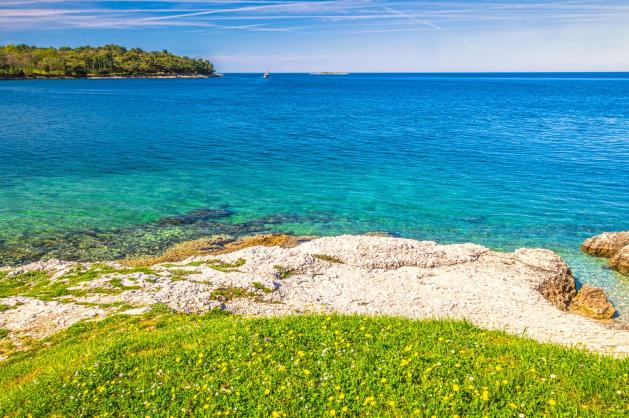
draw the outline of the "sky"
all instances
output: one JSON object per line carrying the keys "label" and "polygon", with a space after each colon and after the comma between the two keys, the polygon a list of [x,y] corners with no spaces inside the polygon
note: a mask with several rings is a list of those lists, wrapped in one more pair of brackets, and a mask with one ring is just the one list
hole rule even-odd
{"label": "sky", "polygon": [[41,46],[70,46],[114,44],[151,50],[165,49],[177,54],[210,59],[219,72],[301,72],[324,71],[373,72],[488,72],[535,71],[629,71],[629,0],[573,0],[559,1],[527,0],[453,0],[431,1],[379,0],[253,0],[249,1],[229,0],[125,0],[0,0],[0,44],[23,43]]}

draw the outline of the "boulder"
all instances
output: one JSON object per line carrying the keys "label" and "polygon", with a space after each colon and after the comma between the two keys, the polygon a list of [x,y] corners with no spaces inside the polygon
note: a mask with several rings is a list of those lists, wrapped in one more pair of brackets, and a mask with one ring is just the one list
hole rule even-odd
{"label": "boulder", "polygon": [[615,269],[621,273],[625,275],[629,275],[629,245],[626,245],[615,253],[612,258],[610,258],[609,262],[609,266]]}
{"label": "boulder", "polygon": [[605,257],[610,258],[609,263],[609,267],[617,270],[622,274],[629,275],[629,231],[621,232],[606,232],[596,236],[586,239],[581,246],[581,250],[590,255]]}
{"label": "boulder", "polygon": [[533,249],[523,248],[515,251],[516,268],[520,265],[527,267],[522,271],[529,275],[531,270],[545,278],[536,286],[536,290],[541,293],[544,298],[561,310],[566,311],[576,294],[576,287],[573,275],[565,262],[552,251],[543,249]]}
{"label": "boulder", "polygon": [[611,319],[615,313],[615,309],[612,304],[608,300],[606,295],[603,289],[594,287],[584,284],[572,301],[569,307],[570,311],[595,319]]}
{"label": "boulder", "polygon": [[611,257],[618,251],[629,244],[629,231],[622,232],[606,232],[596,236],[586,239],[580,247],[583,252],[591,255],[603,257]]}

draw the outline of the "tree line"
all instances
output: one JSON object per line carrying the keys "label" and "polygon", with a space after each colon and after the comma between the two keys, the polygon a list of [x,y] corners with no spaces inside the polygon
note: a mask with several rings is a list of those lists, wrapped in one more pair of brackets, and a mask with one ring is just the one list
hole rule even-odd
{"label": "tree line", "polygon": [[10,45],[0,46],[0,77],[75,77],[98,76],[148,76],[171,75],[211,75],[215,72],[212,63],[203,59],[196,59],[175,55],[165,50],[158,52],[150,52],[137,48],[128,49],[117,45],[107,45],[99,47],[86,46],[75,48],[64,47],[58,48],[44,48],[25,45]]}

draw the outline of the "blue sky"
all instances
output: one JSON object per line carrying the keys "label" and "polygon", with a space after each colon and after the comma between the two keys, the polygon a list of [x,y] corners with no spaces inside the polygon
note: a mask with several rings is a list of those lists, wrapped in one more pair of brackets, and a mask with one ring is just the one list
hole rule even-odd
{"label": "blue sky", "polygon": [[400,0],[311,0],[303,1],[261,0],[243,1],[165,0],[161,1],[131,0],[122,1],[56,0],[0,0],[0,43],[26,43],[41,46],[74,46],[113,43],[153,50],[167,49],[178,54],[208,58],[223,72],[360,71],[376,72],[489,71],[629,71],[629,0],[575,0],[571,1],[497,0],[408,1]]}

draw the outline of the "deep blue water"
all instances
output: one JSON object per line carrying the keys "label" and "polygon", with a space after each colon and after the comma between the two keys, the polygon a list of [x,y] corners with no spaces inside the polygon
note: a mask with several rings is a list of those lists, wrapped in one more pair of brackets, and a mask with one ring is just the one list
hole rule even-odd
{"label": "deep blue water", "polygon": [[[604,286],[621,309],[629,309],[629,279],[600,268],[603,262],[580,254],[577,247],[584,238],[605,231],[629,229],[629,74],[476,74],[462,75],[364,74],[344,76],[272,75],[267,81],[257,75],[229,75],[221,79],[145,80],[64,80],[0,81],[0,258],[5,264],[25,253],[80,256],[100,234],[131,243],[115,256],[134,249],[156,251],[162,244],[237,225],[250,230],[283,230],[298,233],[333,234],[379,230],[410,237],[448,242],[476,242],[498,249],[512,250],[523,245],[555,249],[566,259],[581,281]],[[162,228],[159,219],[201,208],[224,208],[229,216],[203,223]]]}

